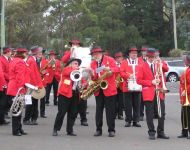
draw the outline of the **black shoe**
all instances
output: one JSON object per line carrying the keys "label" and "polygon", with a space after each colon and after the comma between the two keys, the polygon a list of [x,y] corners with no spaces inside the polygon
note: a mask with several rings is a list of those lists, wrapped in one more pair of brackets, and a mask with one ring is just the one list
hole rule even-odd
{"label": "black shoe", "polygon": [[139,120],[141,121],[145,120],[143,118],[143,116],[140,116]]}
{"label": "black shoe", "polygon": [[21,136],[23,135],[19,132],[17,133],[13,133],[13,136]]}
{"label": "black shoe", "polygon": [[188,138],[188,135],[182,134],[176,137],[180,138]]}
{"label": "black shoe", "polygon": [[9,122],[5,120],[4,121],[0,123],[0,125],[7,125],[11,122]]}
{"label": "black shoe", "polygon": [[57,130],[53,130],[52,136],[58,136]]}
{"label": "black shoe", "polygon": [[57,102],[53,104],[55,105],[53,106],[57,106]]}
{"label": "black shoe", "polygon": [[111,131],[111,133],[110,131],[108,136],[110,137],[114,137],[115,136],[115,132]]}
{"label": "black shoe", "polygon": [[87,121],[84,121],[80,123],[82,124],[80,125],[84,126],[88,126],[88,125]]}
{"label": "black shoe", "polygon": [[118,116],[119,121],[120,120],[123,120],[124,119],[123,116]]}
{"label": "black shoe", "polygon": [[163,133],[164,134],[159,134],[158,133],[157,138],[164,139],[169,139],[169,136],[167,136]]}
{"label": "black shoe", "polygon": [[78,135],[73,132],[68,132],[67,135],[70,136],[76,136]]}
{"label": "black shoe", "polygon": [[100,131],[96,131],[94,135],[95,136],[102,136],[102,132]]}
{"label": "black shoe", "polygon": [[133,127],[141,127],[141,125],[139,123],[135,122],[133,122]]}
{"label": "black shoe", "polygon": [[158,114],[154,115],[154,119],[158,119],[160,117],[157,115]]}
{"label": "black shoe", "polygon": [[41,115],[41,118],[47,118],[47,116],[43,115]]}
{"label": "black shoe", "polygon": [[23,131],[25,130],[21,129],[20,132],[22,135],[27,135],[27,133]]}
{"label": "black shoe", "polygon": [[34,119],[31,123],[31,125],[38,125],[37,121],[35,120]]}
{"label": "black shoe", "polygon": [[28,119],[28,121],[23,121],[23,124],[26,125],[31,125],[31,123]]}
{"label": "black shoe", "polygon": [[126,122],[125,127],[131,127],[131,123],[130,122]]}
{"label": "black shoe", "polygon": [[155,140],[155,135],[149,135],[149,139],[151,140]]}

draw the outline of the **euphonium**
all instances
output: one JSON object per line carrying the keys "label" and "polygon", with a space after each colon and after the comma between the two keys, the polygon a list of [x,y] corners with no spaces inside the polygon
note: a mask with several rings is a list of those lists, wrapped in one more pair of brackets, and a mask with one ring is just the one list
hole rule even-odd
{"label": "euphonium", "polygon": [[21,95],[20,92],[23,88],[22,86],[18,91],[15,97],[13,98],[13,102],[10,109],[10,112],[12,116],[19,116],[22,112],[24,108],[25,102],[25,97],[22,93]]}
{"label": "euphonium", "polygon": [[104,80],[104,79],[112,74],[112,72],[110,71],[106,71],[98,80],[93,82],[93,83],[89,85],[87,89],[83,90],[81,95],[81,99],[86,100],[93,94],[99,90],[100,88],[105,89],[109,86],[108,85],[107,81]]}

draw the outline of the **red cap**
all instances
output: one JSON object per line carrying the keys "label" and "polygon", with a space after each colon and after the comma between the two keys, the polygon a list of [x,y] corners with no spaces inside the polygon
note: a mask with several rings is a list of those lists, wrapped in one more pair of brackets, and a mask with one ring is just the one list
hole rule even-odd
{"label": "red cap", "polygon": [[69,43],[70,47],[72,44],[81,45],[81,42],[78,40],[71,40]]}
{"label": "red cap", "polygon": [[55,51],[54,50],[50,50],[49,53],[51,55],[55,55]]}
{"label": "red cap", "polygon": [[190,54],[189,54],[185,56],[184,59],[186,65],[189,66],[190,66]]}
{"label": "red cap", "polygon": [[128,50],[131,51],[137,51],[139,50],[135,47],[132,47]]}
{"label": "red cap", "polygon": [[5,54],[11,52],[11,48],[9,47],[4,47],[3,50],[3,54]]}
{"label": "red cap", "polygon": [[147,57],[154,57],[155,55],[155,48],[148,48],[147,53],[147,55],[146,53]]}
{"label": "red cap", "polygon": [[92,49],[90,55],[91,55],[98,52],[105,52],[101,49],[103,48],[97,47],[96,47]]}
{"label": "red cap", "polygon": [[25,48],[18,48],[17,47],[16,52],[27,52],[29,51]]}
{"label": "red cap", "polygon": [[143,47],[142,46],[141,51],[147,51],[148,49],[148,47]]}
{"label": "red cap", "polygon": [[115,53],[114,57],[116,58],[119,57],[123,57],[123,53],[122,52],[119,52]]}

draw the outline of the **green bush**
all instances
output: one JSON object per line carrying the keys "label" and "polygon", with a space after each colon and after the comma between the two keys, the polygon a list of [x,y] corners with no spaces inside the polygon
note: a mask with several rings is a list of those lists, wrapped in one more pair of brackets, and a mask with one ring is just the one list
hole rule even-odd
{"label": "green bush", "polygon": [[182,50],[180,49],[173,49],[169,52],[169,56],[172,57],[181,57],[182,55]]}

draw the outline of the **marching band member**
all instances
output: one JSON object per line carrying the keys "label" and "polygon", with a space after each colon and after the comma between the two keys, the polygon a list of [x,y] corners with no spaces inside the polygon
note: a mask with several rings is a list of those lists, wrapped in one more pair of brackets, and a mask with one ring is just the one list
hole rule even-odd
{"label": "marching band member", "polygon": [[49,64],[47,69],[49,74],[48,77],[49,77],[47,83],[46,99],[46,104],[49,105],[49,98],[52,86],[53,86],[53,88],[54,100],[53,98],[54,105],[57,105],[57,98],[58,84],[58,80],[56,78],[55,74],[57,70],[59,70],[61,69],[57,67],[60,67],[60,62],[57,58],[56,60],[56,55],[54,50],[51,50],[49,53],[49,58],[48,60]]}
{"label": "marching band member", "polygon": [[[24,48],[17,48],[15,57],[13,59],[10,64],[9,71],[9,80],[7,92],[8,98],[12,101],[13,99],[17,94],[20,88],[24,87],[25,83],[27,83],[29,80],[29,76],[28,78],[27,73],[26,64],[24,60],[26,58],[28,50]],[[26,135],[26,134],[22,128],[21,119],[21,115],[17,116],[12,116],[12,133],[15,137],[16,136]],[[19,94],[23,94],[26,92],[23,90],[21,90]]]}
{"label": "marching band member", "polygon": [[[96,101],[96,131],[94,135],[95,136],[100,136],[102,135],[103,115],[103,111],[105,106],[106,114],[106,118],[108,127],[109,137],[114,137],[115,135],[115,96],[117,93],[116,83],[115,78],[115,73],[119,72],[119,68],[116,65],[116,63],[114,59],[108,56],[103,55],[104,50],[103,52],[102,48],[98,47],[94,47],[91,51],[90,55],[91,54],[93,58],[93,60],[91,63],[91,67],[93,71],[93,75],[92,80],[96,81],[97,80],[107,73],[110,74],[104,78],[107,83],[107,88],[101,89],[95,93],[94,93]],[[100,69],[100,71],[98,71],[99,69]],[[100,68],[102,68],[102,71],[101,69]]]}
{"label": "marching band member", "polygon": [[[142,46],[141,49],[141,56],[138,58],[141,63],[140,62],[141,66],[145,61],[146,63],[147,58],[146,54],[147,54],[148,47],[144,46]],[[143,121],[144,115],[144,104],[142,95],[141,94],[141,98],[140,111],[140,115],[139,120],[142,121]]]}
{"label": "marching band member", "polygon": [[61,79],[59,83],[58,96],[58,112],[55,121],[53,131],[53,136],[57,136],[58,135],[57,131],[60,131],[63,121],[65,115],[67,112],[67,128],[66,126],[67,135],[71,136],[75,136],[77,135],[73,132],[73,128],[77,112],[77,103],[79,100],[79,91],[77,83],[72,81],[70,77],[70,75],[74,70],[78,70],[81,63],[81,59],[71,58],[67,63],[61,74]]}
{"label": "marching band member", "polygon": [[69,42],[70,48],[71,46],[70,50],[65,51],[65,52],[62,58],[61,59],[61,60],[65,65],[68,61],[72,56],[71,57],[72,53],[74,47],[78,47],[82,46],[82,43],[78,40],[72,40]]}
{"label": "marching band member", "polygon": [[6,102],[5,100],[6,100],[4,96],[4,90],[3,92],[5,84],[7,87],[6,82],[4,76],[4,74],[2,69],[1,60],[0,63],[0,125],[5,125],[9,123],[9,122],[6,121],[5,118]]}
{"label": "marching band member", "polygon": [[[37,55],[38,62],[37,60],[38,69],[40,72],[43,85],[43,88],[44,86],[47,92],[47,85],[49,77],[49,73],[47,69],[48,67],[48,62],[45,57],[44,54],[46,50],[44,48],[42,51],[42,55],[41,53],[39,53]],[[46,99],[45,95],[44,97],[40,99],[40,117],[43,118],[47,118],[47,116],[45,114],[45,105],[46,101],[45,97]]]}
{"label": "marching band member", "polygon": [[[28,66],[29,64],[30,72],[30,76],[31,80],[30,83],[38,88],[43,88],[43,85],[40,73],[38,66],[38,64],[41,62],[39,61],[42,55],[42,47],[36,46],[35,46],[31,48],[32,56],[29,57],[27,61]],[[37,121],[38,115],[38,100],[32,97],[32,105],[27,105],[25,111],[25,116],[23,120],[23,123],[26,125],[38,125]]]}
{"label": "marching band member", "polygon": [[182,132],[180,136],[177,137],[180,138],[186,138],[190,139],[190,66],[189,68],[190,64],[190,54],[189,54],[185,56],[184,61],[184,62],[187,67],[187,68],[183,73],[181,76],[180,81],[180,94],[181,106],[182,104],[181,109],[181,118],[182,128]]}
{"label": "marching band member", "polygon": [[139,125],[140,106],[141,91],[129,91],[127,84],[128,84],[128,79],[138,79],[139,73],[140,73],[139,68],[140,70],[139,60],[137,56],[138,55],[138,51],[136,47],[131,47],[129,50],[129,58],[123,61],[121,65],[121,76],[124,80],[125,81],[123,85],[124,98],[124,102],[126,118],[125,120],[126,122],[125,127],[130,127],[132,122],[134,127],[141,127],[140,123]]}
{"label": "marching band member", "polygon": [[[116,103],[116,117],[117,115],[119,120],[123,120],[123,106],[124,108],[123,100],[124,102],[123,94],[124,94],[122,90],[123,82],[119,81],[122,79],[120,73],[120,71],[117,75],[116,73],[116,82],[120,82],[118,83],[117,84],[118,87],[117,88]],[[117,54],[116,52],[114,56],[116,63],[116,64],[120,69],[121,64],[124,59],[123,57],[123,53],[121,52],[117,52]]]}
{"label": "marching band member", "polygon": [[154,140],[155,140],[155,133],[156,133],[153,121],[154,115],[154,100],[157,98],[161,99],[160,100],[160,103],[161,117],[158,118],[157,134],[157,138],[165,139],[169,139],[169,137],[165,135],[164,129],[165,111],[164,93],[160,92],[159,93],[158,97],[155,91],[157,90],[156,87],[161,87],[163,86],[162,83],[163,82],[165,85],[165,81],[161,80],[160,78],[156,77],[158,72],[156,65],[162,65],[162,73],[166,72],[168,70],[168,66],[166,65],[167,66],[163,65],[160,61],[158,64],[155,64],[155,49],[153,48],[148,48],[147,53],[147,61],[143,64],[140,72],[141,72],[140,76],[138,80],[138,83],[142,85],[142,91],[143,99],[146,109],[146,119],[148,127],[148,129],[149,139]]}
{"label": "marching band member", "polygon": [[[4,55],[0,56],[1,66],[2,64],[2,69],[4,76],[5,82],[6,80],[4,87],[3,85],[2,99],[2,103],[0,104],[2,104],[4,115],[5,113],[8,117],[8,112],[10,108],[11,101],[7,101],[10,99],[7,99],[7,87],[9,80],[9,64],[11,61],[11,51],[12,51],[10,47],[4,47],[3,50],[3,54]],[[1,121],[0,122],[0,123],[4,124],[8,124],[10,122],[7,122],[4,118],[4,116]]]}

